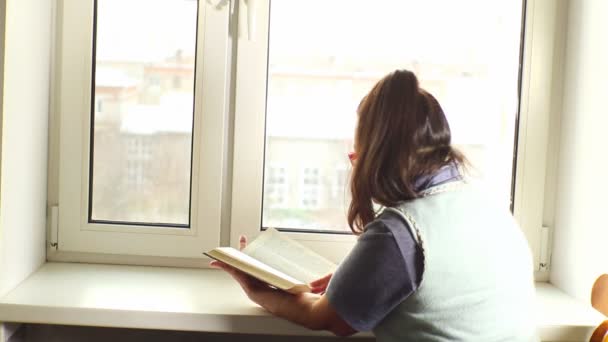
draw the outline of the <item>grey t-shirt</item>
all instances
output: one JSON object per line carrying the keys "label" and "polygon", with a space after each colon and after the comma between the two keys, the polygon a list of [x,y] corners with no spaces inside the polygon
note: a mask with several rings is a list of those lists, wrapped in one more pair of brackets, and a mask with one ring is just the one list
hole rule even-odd
{"label": "grey t-shirt", "polygon": [[[353,328],[359,331],[370,331],[401,302],[416,291],[422,278],[423,266],[423,255],[405,221],[395,213],[385,211],[365,227],[365,232],[359,237],[358,242],[333,275],[327,290],[328,300],[339,316]],[[434,175],[420,179],[416,183],[416,190],[420,191],[455,180],[460,180],[461,176],[456,166],[450,165],[441,169]]]}

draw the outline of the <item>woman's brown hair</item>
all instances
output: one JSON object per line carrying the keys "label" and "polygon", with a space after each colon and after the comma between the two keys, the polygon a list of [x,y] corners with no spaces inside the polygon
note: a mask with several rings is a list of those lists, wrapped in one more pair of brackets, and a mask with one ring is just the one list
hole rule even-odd
{"label": "woman's brown hair", "polygon": [[348,212],[348,222],[351,229],[356,235],[362,233],[366,224],[372,221],[376,215],[373,206],[374,202],[386,207],[394,206],[401,202],[414,199],[418,197],[414,184],[419,177],[433,174],[447,164],[465,165],[465,157],[451,146],[451,131],[443,111],[437,100],[429,93],[420,88],[416,76],[411,72],[404,70],[398,70],[386,76],[375,85],[362,101],[358,109],[358,123],[355,133],[355,149],[358,156],[353,168],[351,183],[352,200]]}

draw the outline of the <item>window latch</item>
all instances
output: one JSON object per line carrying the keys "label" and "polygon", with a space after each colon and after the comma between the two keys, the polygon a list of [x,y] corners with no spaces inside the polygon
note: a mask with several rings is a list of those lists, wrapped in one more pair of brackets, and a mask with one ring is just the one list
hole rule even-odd
{"label": "window latch", "polygon": [[548,271],[550,264],[551,255],[550,234],[550,228],[546,226],[542,226],[541,231],[541,247],[540,254],[539,271],[543,272],[544,271]]}
{"label": "window latch", "polygon": [[59,212],[58,210],[58,206],[53,206],[51,207],[50,228],[50,240],[49,242],[51,247],[54,247],[57,251],[58,247],[58,216]]}

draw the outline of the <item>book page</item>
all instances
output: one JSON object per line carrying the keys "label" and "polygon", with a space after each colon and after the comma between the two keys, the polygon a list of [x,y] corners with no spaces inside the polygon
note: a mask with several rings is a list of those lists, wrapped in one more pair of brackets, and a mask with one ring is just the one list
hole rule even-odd
{"label": "book page", "polygon": [[309,283],[326,275],[333,272],[337,266],[328,260],[292,239],[274,229],[269,228],[247,246],[242,252],[288,275],[305,283]]}

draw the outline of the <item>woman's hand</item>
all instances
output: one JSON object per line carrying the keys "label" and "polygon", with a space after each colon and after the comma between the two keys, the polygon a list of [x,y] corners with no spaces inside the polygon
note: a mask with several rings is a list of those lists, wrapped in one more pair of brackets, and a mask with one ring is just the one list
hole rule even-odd
{"label": "woman's hand", "polygon": [[309,284],[311,288],[312,293],[321,294],[325,293],[328,285],[333,274],[329,274],[321,278],[314,281]]}
{"label": "woman's hand", "polygon": [[[265,283],[229,265],[219,261],[214,260],[209,263],[212,267],[223,270],[232,276],[239,284],[242,287],[248,298],[257,304],[267,309],[270,303],[264,302],[267,301],[269,292],[275,292],[276,290],[272,288]],[[243,250],[247,245],[247,236],[241,235],[239,239],[239,250]]]}
{"label": "woman's hand", "polygon": [[[210,266],[224,270],[230,274],[240,285],[250,300],[261,306],[272,314],[313,330],[328,330],[339,336],[347,336],[357,332],[345,322],[330,305],[327,296],[308,293],[293,295],[271,287],[267,284],[244,273],[224,263],[217,261],[211,261]],[[324,292],[332,275],[330,274],[309,284],[316,293]],[[239,249],[243,250],[247,245],[247,239],[244,235],[239,238]]]}
{"label": "woman's hand", "polygon": [[247,237],[245,235],[241,235],[239,238],[239,250],[241,250],[241,251],[246,248],[247,244]]}
{"label": "woman's hand", "polygon": [[213,261],[209,264],[215,268],[221,269],[233,277],[243,289],[248,298],[257,304],[272,312],[272,309],[282,295],[278,290],[272,288],[264,282],[252,277],[247,274],[220,261]]}

